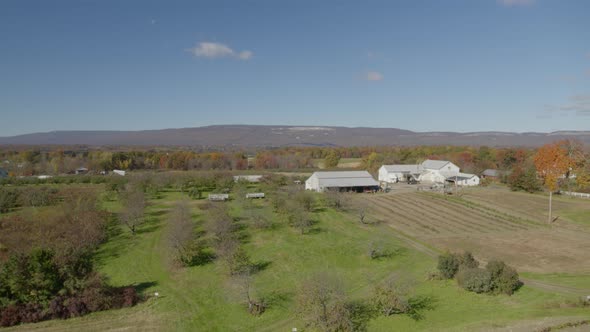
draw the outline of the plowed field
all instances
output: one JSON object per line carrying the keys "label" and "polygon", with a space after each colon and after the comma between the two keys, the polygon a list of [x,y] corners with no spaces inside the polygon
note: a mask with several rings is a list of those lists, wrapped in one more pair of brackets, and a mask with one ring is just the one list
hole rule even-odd
{"label": "plowed field", "polygon": [[[565,222],[549,226],[539,220],[535,214],[517,212],[519,202],[512,201],[512,208],[501,207],[495,208],[491,199],[485,204],[459,198],[448,198],[443,195],[413,192],[372,195],[365,195],[360,198],[368,201],[371,207],[370,214],[372,219],[381,221],[406,234],[439,249],[456,251],[469,250],[481,260],[502,259],[518,267],[521,271],[542,272],[590,272],[590,232],[588,228]],[[521,204],[542,204],[542,197],[534,198],[523,196],[528,199]],[[531,211],[524,205],[523,210]]]}

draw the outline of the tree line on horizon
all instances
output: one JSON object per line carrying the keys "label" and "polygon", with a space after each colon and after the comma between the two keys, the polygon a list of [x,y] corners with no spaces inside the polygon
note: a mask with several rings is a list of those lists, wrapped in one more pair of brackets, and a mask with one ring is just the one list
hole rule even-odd
{"label": "tree line on horizon", "polygon": [[[90,169],[90,175],[115,169],[126,170],[222,170],[227,171],[240,170],[314,170],[320,162],[325,168],[336,168],[341,159],[354,158],[360,160],[360,168],[375,174],[382,164],[413,164],[428,159],[448,160],[459,166],[463,172],[480,174],[487,169],[495,169],[501,171],[501,180],[512,185],[513,189],[529,191],[537,191],[541,189],[534,158],[541,148],[470,146],[428,146],[406,147],[390,146],[388,147],[291,147],[268,149],[262,149],[255,151],[231,151],[201,152],[174,149],[166,150],[95,150],[67,151],[60,147],[52,150],[42,150],[38,147],[25,149],[10,147],[0,148],[0,167],[6,170],[12,177],[42,175],[62,175],[74,173],[77,168],[84,167]],[[577,140],[562,140],[552,144],[559,146],[564,158],[568,160],[567,178],[574,174],[578,177],[589,173],[590,149]],[[585,186],[576,187],[583,190]]]}

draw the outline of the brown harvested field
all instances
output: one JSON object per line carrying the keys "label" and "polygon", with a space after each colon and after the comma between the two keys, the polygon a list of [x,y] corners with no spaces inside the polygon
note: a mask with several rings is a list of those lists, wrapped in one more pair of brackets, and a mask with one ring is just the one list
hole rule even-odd
{"label": "brown harvested field", "polygon": [[[530,194],[522,192],[513,192],[501,187],[494,187],[490,188],[472,188],[465,191],[462,197],[467,200],[505,212],[528,219],[544,222],[547,220],[548,206],[548,196],[537,194]],[[567,221],[568,215],[572,212],[578,211],[581,217],[584,211],[587,216],[587,221],[590,226],[590,200],[565,196],[554,195],[553,204],[553,216],[560,216],[556,223],[566,227],[568,225],[562,221]]]}
{"label": "brown harvested field", "polygon": [[[559,221],[550,226],[543,223],[542,211],[537,211],[544,202],[544,196],[522,194],[514,195],[508,191],[480,189],[461,198],[447,197],[437,194],[412,192],[370,195],[365,195],[361,198],[371,203],[371,218],[384,222],[407,235],[441,250],[461,251],[466,250],[470,251],[480,260],[502,259],[523,271],[543,273],[553,272],[590,273],[590,228],[564,220]],[[560,200],[559,209],[573,208]],[[578,202],[571,202],[575,207],[579,209]],[[499,203],[495,205],[496,198]]]}

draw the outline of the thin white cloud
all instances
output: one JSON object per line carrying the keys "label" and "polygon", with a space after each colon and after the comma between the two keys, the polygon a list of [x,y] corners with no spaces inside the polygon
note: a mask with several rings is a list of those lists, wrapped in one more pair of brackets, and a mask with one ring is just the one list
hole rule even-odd
{"label": "thin white cloud", "polygon": [[552,105],[546,105],[543,118],[550,118],[554,114],[559,114],[563,116],[575,115],[576,116],[590,116],[590,94],[583,94],[579,95],[575,95],[570,97],[568,103],[556,106]]}
{"label": "thin white cloud", "polygon": [[380,73],[375,71],[370,71],[366,73],[365,78],[368,81],[379,81],[383,80],[384,76]]}
{"label": "thin white cloud", "polygon": [[563,75],[559,77],[559,80],[563,82],[570,83],[576,83],[578,79],[575,75]]}
{"label": "thin white cloud", "polygon": [[246,60],[250,59],[253,55],[252,51],[246,50],[237,52],[225,44],[212,42],[200,42],[199,44],[187,50],[191,53],[196,57],[202,57],[214,59],[215,58],[219,58],[230,57],[242,60]]}
{"label": "thin white cloud", "polygon": [[512,7],[515,6],[525,6],[534,4],[537,1],[535,0],[497,0],[498,3],[504,6]]}
{"label": "thin white cloud", "polygon": [[237,56],[239,59],[246,60],[250,59],[253,55],[254,54],[250,51],[246,51],[248,50],[240,52]]}

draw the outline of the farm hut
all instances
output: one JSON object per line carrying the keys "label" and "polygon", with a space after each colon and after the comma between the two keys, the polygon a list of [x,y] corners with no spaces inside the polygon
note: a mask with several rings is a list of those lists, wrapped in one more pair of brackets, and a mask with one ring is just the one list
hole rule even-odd
{"label": "farm hut", "polygon": [[247,193],[246,196],[246,198],[263,198],[265,197],[265,193]]}
{"label": "farm hut", "polygon": [[244,181],[254,183],[260,182],[263,177],[262,175],[236,175],[238,176],[233,176],[234,182]]}
{"label": "farm hut", "polygon": [[229,194],[209,194],[208,196],[208,200],[211,201],[225,201],[229,199]]}
{"label": "farm hut", "polygon": [[126,171],[120,170],[113,170],[113,173],[117,175],[124,176],[126,175]]}
{"label": "farm hut", "polygon": [[487,169],[482,172],[482,178],[486,178],[495,179],[499,178],[501,174],[499,170],[493,169]]}
{"label": "farm hut", "polygon": [[75,173],[76,175],[80,175],[87,174],[89,170],[87,169],[89,168],[81,167],[77,169],[76,168]]}
{"label": "farm hut", "polygon": [[371,190],[371,191],[379,189],[379,183],[366,171],[328,171],[324,172],[315,172],[306,180],[305,185],[306,190],[311,190],[321,192],[331,189],[331,190],[348,191],[361,192]]}
{"label": "farm hut", "polygon": [[409,179],[413,178],[417,180],[423,171],[422,165],[382,165],[378,172],[378,178],[380,182],[385,183],[394,183],[406,181]]}
{"label": "farm hut", "polygon": [[5,170],[0,168],[0,178],[7,178],[8,176],[8,172]]}
{"label": "farm hut", "polygon": [[451,174],[447,174],[446,181],[455,184],[459,186],[475,186],[479,185],[480,181],[480,179],[477,175],[465,173],[453,173]]}

